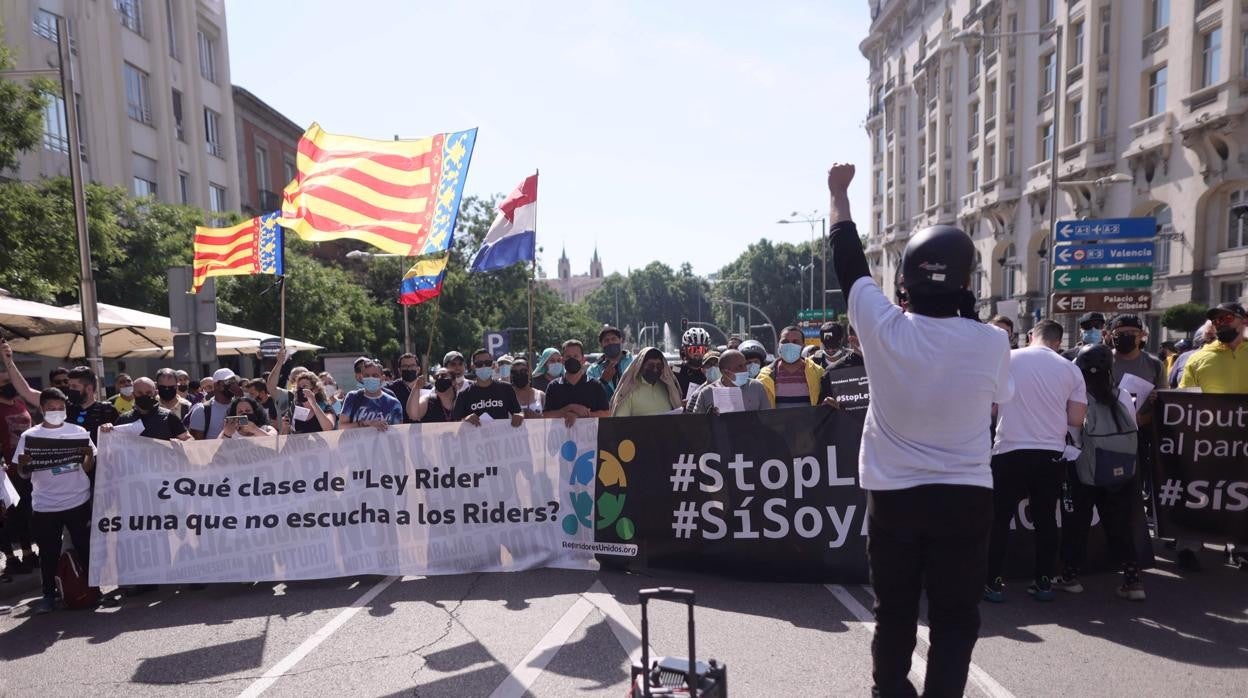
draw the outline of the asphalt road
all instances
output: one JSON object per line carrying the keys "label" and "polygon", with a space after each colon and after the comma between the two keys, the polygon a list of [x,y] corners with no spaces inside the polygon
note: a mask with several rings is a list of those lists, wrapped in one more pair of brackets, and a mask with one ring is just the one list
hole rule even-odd
{"label": "asphalt road", "polygon": [[[866,587],[754,583],[691,575],[539,570],[515,574],[483,574],[401,579],[372,577],[257,585],[225,584],[194,591],[170,587],[124,601],[120,608],[31,616],[22,599],[9,615],[0,616],[0,696],[142,696],[147,695],[302,696],[328,693],[373,696],[622,696],[627,688],[630,653],[639,654],[637,589],[663,584],[691,587],[698,592],[698,654],[727,663],[732,696],[869,695],[870,590]],[[1037,696],[1242,695],[1248,683],[1248,574],[1222,565],[1220,555],[1208,549],[1204,574],[1183,576],[1164,558],[1145,577],[1149,601],[1135,604],[1115,597],[1113,575],[1088,576],[1083,595],[1062,594],[1054,604],[1034,603],[1015,582],[1006,605],[982,605],[984,621],[968,696]],[[658,652],[684,654],[684,609],[660,601],[651,606],[651,646]],[[915,655],[924,658],[927,646],[920,641]]]}

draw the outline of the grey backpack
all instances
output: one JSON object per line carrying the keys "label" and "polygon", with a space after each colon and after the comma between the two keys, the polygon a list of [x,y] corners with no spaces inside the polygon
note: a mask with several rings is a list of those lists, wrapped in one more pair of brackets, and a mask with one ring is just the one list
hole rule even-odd
{"label": "grey backpack", "polygon": [[1076,462],[1076,471],[1080,481],[1086,485],[1102,487],[1110,487],[1120,485],[1134,478],[1137,470],[1138,432],[1132,417],[1122,403],[1115,399],[1112,405],[1101,403],[1088,394],[1088,406],[1082,430],[1083,445],[1080,455]]}

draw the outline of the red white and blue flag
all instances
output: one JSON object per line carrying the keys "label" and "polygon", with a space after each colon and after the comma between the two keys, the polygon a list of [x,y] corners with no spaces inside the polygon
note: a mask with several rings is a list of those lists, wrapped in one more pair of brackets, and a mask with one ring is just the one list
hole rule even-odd
{"label": "red white and blue flag", "polygon": [[535,260],[535,229],[538,174],[527,177],[500,205],[498,214],[471,263],[470,272],[491,271],[504,268],[518,262]]}

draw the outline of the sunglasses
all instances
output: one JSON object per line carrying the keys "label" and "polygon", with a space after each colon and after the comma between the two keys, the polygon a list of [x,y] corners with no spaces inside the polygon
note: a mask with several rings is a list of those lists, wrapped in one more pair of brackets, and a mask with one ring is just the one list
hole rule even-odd
{"label": "sunglasses", "polygon": [[1231,313],[1224,313],[1214,317],[1212,321],[1214,325],[1228,325],[1239,319],[1244,319],[1239,316]]}
{"label": "sunglasses", "polygon": [[483,368],[491,366],[492,362],[488,361],[483,362],[474,362],[473,365],[476,368]]}
{"label": "sunglasses", "polygon": [[697,346],[691,346],[686,349],[686,354],[693,357],[700,357],[705,355],[708,351],[707,347]]}

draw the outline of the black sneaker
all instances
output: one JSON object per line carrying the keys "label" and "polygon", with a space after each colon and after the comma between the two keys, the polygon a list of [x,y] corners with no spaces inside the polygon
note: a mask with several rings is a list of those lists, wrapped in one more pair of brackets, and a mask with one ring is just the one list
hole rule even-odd
{"label": "black sneaker", "polygon": [[990,582],[986,583],[984,587],[983,598],[987,601],[995,603],[1003,603],[1005,600],[1005,593],[1004,595],[1005,586],[1002,578],[998,577]]}
{"label": "black sneaker", "polygon": [[1189,572],[1198,573],[1203,571],[1203,567],[1195,551],[1187,549],[1179,551],[1177,558],[1177,564],[1181,569]]}
{"label": "black sneaker", "polygon": [[1032,596],[1035,600],[1045,602],[1050,602],[1055,600],[1056,596],[1053,589],[1053,585],[1049,577],[1042,577],[1028,586],[1027,593]]}
{"label": "black sneaker", "polygon": [[1051,584],[1053,588],[1070,593],[1082,593],[1084,588],[1079,579],[1077,574],[1073,572],[1065,572],[1052,580]]}
{"label": "black sneaker", "polygon": [[46,596],[33,604],[32,609],[34,615],[42,615],[52,612],[55,608],[55,598]]}

